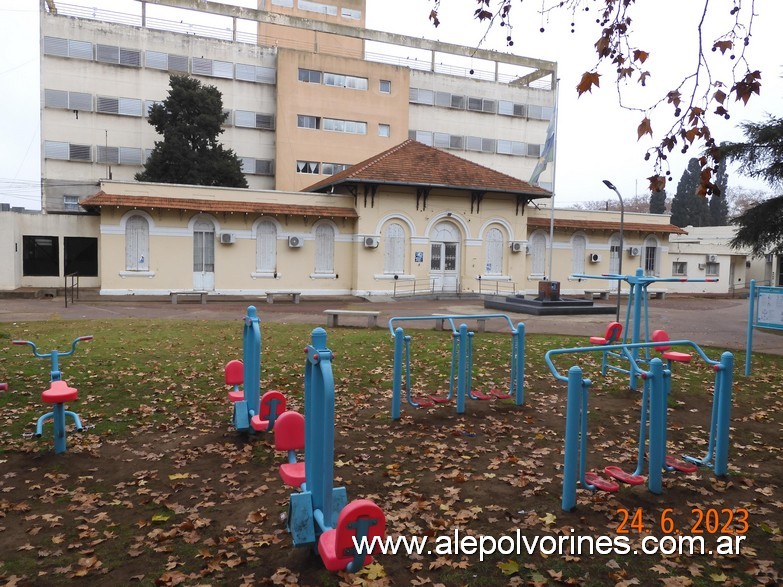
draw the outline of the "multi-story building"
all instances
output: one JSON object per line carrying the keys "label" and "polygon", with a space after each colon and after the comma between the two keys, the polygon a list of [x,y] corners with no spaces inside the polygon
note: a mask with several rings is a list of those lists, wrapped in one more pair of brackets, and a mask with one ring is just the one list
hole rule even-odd
{"label": "multi-story building", "polygon": [[[132,180],[159,138],[146,118],[149,107],[167,96],[170,75],[189,75],[220,89],[228,116],[221,142],[240,156],[250,188],[297,191],[410,138],[526,181],[539,160],[553,113],[556,65],[551,62],[365,29],[366,0],[258,0],[258,10],[199,0],[138,0],[134,14],[84,8],[51,0],[42,0],[42,206],[45,211],[81,211],[78,201],[95,192],[99,179]],[[542,178],[542,187],[550,186],[549,170]],[[415,58],[401,55],[401,50],[415,53]]]}

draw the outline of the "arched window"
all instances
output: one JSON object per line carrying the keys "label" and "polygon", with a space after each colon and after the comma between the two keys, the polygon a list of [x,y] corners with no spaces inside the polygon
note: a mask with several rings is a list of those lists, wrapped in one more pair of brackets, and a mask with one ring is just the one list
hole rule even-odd
{"label": "arched window", "polygon": [[485,237],[486,247],[486,266],[485,271],[487,275],[498,275],[502,274],[503,266],[503,233],[497,228],[493,228],[488,230]]}
{"label": "arched window", "polygon": [[125,230],[125,266],[127,271],[149,271],[149,223],[147,219],[140,215],[135,215],[127,219]]}
{"label": "arched window", "polygon": [[571,238],[572,258],[572,267],[571,274],[583,274],[585,271],[585,258],[586,254],[587,240],[585,236],[581,234],[576,234]]}
{"label": "arched window", "polygon": [[620,264],[621,246],[619,234],[612,234],[609,240],[609,274],[618,274],[620,270]]}
{"label": "arched window", "polygon": [[334,274],[334,245],[335,235],[334,228],[327,224],[319,224],[315,230],[315,273],[330,274]]}
{"label": "arched window", "polygon": [[405,244],[405,233],[401,224],[397,223],[391,223],[386,226],[383,233],[384,261],[384,273],[391,274],[400,274],[404,273]]}
{"label": "arched window", "polygon": [[535,277],[545,277],[546,251],[546,237],[544,233],[540,231],[533,233],[530,239],[530,250],[532,267],[531,274]]}
{"label": "arched window", "polygon": [[658,275],[659,271],[660,256],[658,246],[658,242],[657,238],[651,235],[646,238],[644,242],[644,255],[643,259],[645,275],[650,276]]}
{"label": "arched window", "polygon": [[258,272],[268,273],[272,273],[276,272],[277,232],[275,224],[270,221],[263,221],[258,224],[256,240],[256,268]]}

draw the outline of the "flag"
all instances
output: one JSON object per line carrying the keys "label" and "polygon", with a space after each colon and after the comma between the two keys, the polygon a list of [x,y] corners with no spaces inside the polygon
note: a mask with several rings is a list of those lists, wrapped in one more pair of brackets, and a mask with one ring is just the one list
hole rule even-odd
{"label": "flag", "polygon": [[546,168],[548,163],[552,162],[554,157],[555,143],[555,137],[557,113],[555,108],[547,130],[546,139],[538,161],[529,181],[530,185],[538,185],[539,178]]}

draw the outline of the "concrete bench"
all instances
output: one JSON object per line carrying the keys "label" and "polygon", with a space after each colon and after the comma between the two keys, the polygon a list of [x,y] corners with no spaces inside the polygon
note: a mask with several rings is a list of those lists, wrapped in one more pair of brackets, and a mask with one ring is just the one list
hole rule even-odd
{"label": "concrete bench", "polygon": [[368,321],[368,327],[377,327],[377,320],[380,312],[376,311],[362,311],[326,309],[323,313],[327,315],[327,327],[337,327],[339,324],[339,316],[347,316],[366,317]]}
{"label": "concrete bench", "polygon": [[274,304],[275,298],[282,297],[290,297],[292,302],[295,304],[299,304],[300,300],[301,292],[295,291],[277,291],[273,292],[266,292],[266,302],[269,304]]}
{"label": "concrete bench", "polygon": [[584,299],[591,300],[597,297],[602,300],[607,300],[609,296],[610,290],[606,289],[594,289],[590,290],[586,289],[584,292]]}
{"label": "concrete bench", "polygon": [[648,289],[647,292],[650,299],[665,299],[667,294],[668,290],[662,289],[654,290]]}
{"label": "concrete bench", "polygon": [[[444,330],[448,318],[440,318],[441,314],[433,314],[433,318],[435,319],[435,330],[440,331]],[[470,318],[476,320],[477,324],[477,332],[485,332],[486,328],[486,318]],[[454,318],[455,325],[458,327],[459,326],[457,318]],[[455,315],[449,315],[452,316],[457,316]]]}
{"label": "concrete bench", "polygon": [[179,297],[194,296],[198,296],[200,299],[200,303],[204,306],[207,302],[208,291],[171,291],[170,294],[172,304],[178,304]]}

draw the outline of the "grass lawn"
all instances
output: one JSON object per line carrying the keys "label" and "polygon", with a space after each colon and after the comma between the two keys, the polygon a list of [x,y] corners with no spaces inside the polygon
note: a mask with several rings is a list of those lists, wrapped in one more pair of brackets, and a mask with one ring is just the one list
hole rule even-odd
{"label": "grass lawn", "polygon": [[[385,511],[389,536],[428,536],[431,553],[382,555],[358,574],[330,574],[308,549],[294,549],[284,523],[290,493],[276,473],[285,456],[274,451],[269,434],[246,437],[233,430],[223,377],[225,362],[242,356],[242,321],[113,320],[0,324],[0,381],[9,383],[9,391],[0,393],[0,579],[7,585],[527,585],[771,585],[783,583],[783,357],[754,355],[754,377],[741,376],[744,355],[736,353],[728,476],[717,480],[710,470],[665,474],[662,495],[650,494],[645,486],[625,487],[612,494],[579,490],[575,512],[560,510],[566,389],[547,370],[542,357],[548,349],[588,344],[583,338],[527,336],[525,406],[518,407],[511,400],[469,401],[464,415],[456,415],[454,403],[416,410],[403,403],[402,420],[391,422],[392,342],[387,329],[329,329],[328,346],[335,354],[335,486],[345,486],[349,499],[372,498]],[[631,471],[636,463],[640,398],[620,373],[600,376],[600,357],[580,355],[580,364],[594,383],[590,395],[588,469],[618,464]],[[702,455],[706,449],[712,402],[712,370],[701,364],[675,366],[669,405],[669,453]],[[60,364],[64,379],[79,390],[79,400],[69,405],[89,428],[78,435],[69,424],[68,453],[54,455],[51,423],[45,425],[43,438],[28,437],[44,409],[39,393],[48,386],[50,363],[33,357],[29,347],[10,346],[11,339],[33,340],[41,352],[67,349],[75,336],[94,335]],[[290,409],[303,410],[303,353],[311,326],[263,323],[261,390],[278,389],[287,395]],[[413,387],[417,394],[442,393],[448,384],[451,344],[448,332],[413,331]],[[474,389],[508,387],[509,336],[478,333],[474,340]],[[447,550],[445,537],[455,534],[540,540],[544,552],[479,555]],[[642,539],[664,536],[667,529],[671,540],[683,536],[702,537],[709,554],[641,554]],[[555,540],[571,545],[585,536],[626,542],[640,554],[607,552],[548,551]],[[716,545],[740,541],[740,553],[717,554]],[[566,357],[556,361],[563,372],[575,362]],[[706,349],[717,360],[721,349]]]}

